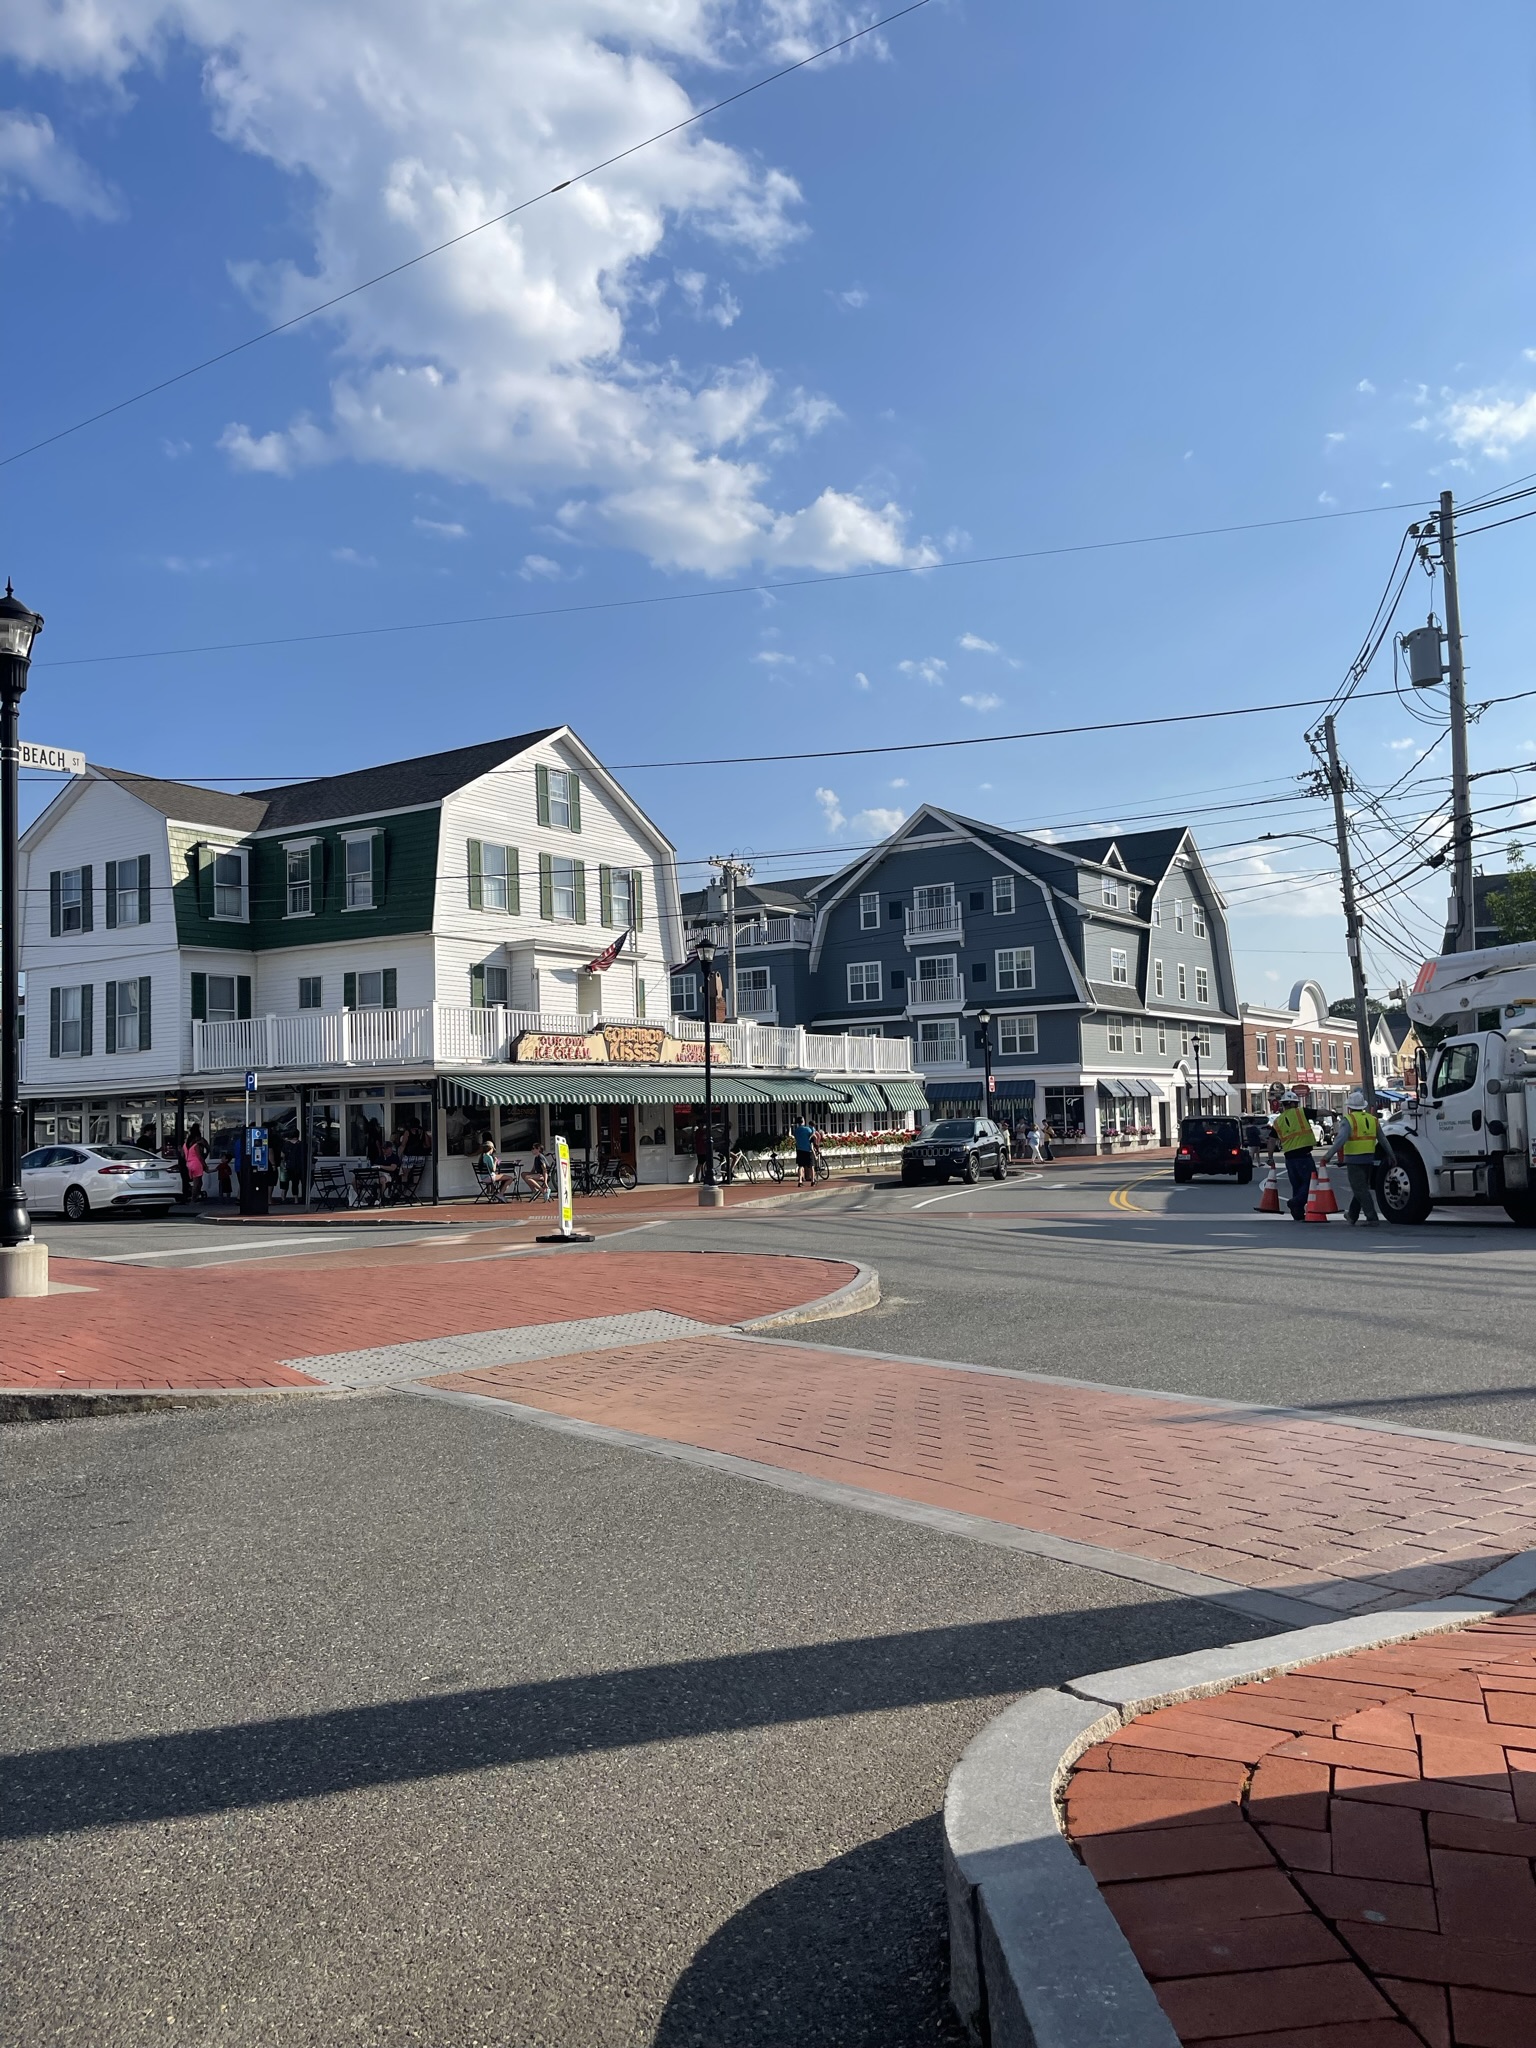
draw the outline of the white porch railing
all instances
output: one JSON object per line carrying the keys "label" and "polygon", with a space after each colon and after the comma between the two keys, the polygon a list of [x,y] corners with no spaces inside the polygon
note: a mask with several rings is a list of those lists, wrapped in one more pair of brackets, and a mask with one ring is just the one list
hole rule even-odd
{"label": "white porch railing", "polygon": [[908,908],[905,913],[905,927],[908,938],[963,937],[962,913],[957,901],[940,905],[921,908]]}
{"label": "white porch railing", "polygon": [[736,1007],[741,1017],[776,1016],[776,995],[772,987],[759,989],[748,987],[737,991]]}
{"label": "white porch railing", "polygon": [[908,986],[908,1008],[957,1005],[962,997],[962,982],[958,977],[948,976],[929,979],[913,980]]}
{"label": "white porch railing", "polygon": [[[248,1019],[196,1022],[191,1026],[190,1072],[200,1074],[409,1065],[491,1066],[508,1064],[516,1040],[524,1033],[575,1034],[608,1024],[651,1023],[682,1039],[701,1041],[704,1027],[697,1019],[596,1018],[569,1012],[538,1012],[439,1003],[412,1008],[274,1013]],[[875,1038],[740,1021],[711,1026],[711,1039],[722,1065],[766,1070],[909,1075],[913,1072],[912,1042],[904,1038]]]}

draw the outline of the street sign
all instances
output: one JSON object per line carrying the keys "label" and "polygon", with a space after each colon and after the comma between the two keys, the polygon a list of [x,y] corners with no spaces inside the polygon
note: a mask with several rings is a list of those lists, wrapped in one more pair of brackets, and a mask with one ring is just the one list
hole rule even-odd
{"label": "street sign", "polygon": [[18,765],[23,768],[39,769],[76,775],[84,775],[86,771],[86,758],[83,752],[61,747],[24,741],[19,743]]}
{"label": "street sign", "polygon": [[258,1086],[258,1074],[254,1071],[249,1071],[245,1074],[244,1085],[245,1092],[250,1093],[255,1092]]}

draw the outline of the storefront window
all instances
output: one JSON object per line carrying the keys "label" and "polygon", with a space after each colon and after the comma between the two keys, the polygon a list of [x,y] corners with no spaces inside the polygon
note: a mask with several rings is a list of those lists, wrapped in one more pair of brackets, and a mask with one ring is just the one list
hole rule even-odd
{"label": "storefront window", "polygon": [[216,1156],[222,1154],[233,1157],[238,1137],[245,1125],[245,1098],[243,1092],[224,1095],[209,1094],[208,1111],[203,1127],[210,1154]]}
{"label": "storefront window", "polygon": [[584,1105],[558,1104],[550,1108],[550,1123],[551,1139],[563,1135],[573,1151],[586,1149],[589,1143],[589,1111]]}
{"label": "storefront window", "polygon": [[499,1109],[499,1149],[504,1152],[531,1153],[542,1141],[542,1117],[538,1106],[505,1105]]}
{"label": "storefront window", "polygon": [[311,1154],[316,1158],[339,1158],[341,1154],[341,1127],[338,1096],[335,1091],[327,1091],[312,1100],[309,1114]]}
{"label": "storefront window", "polygon": [[495,1112],[481,1104],[457,1104],[446,1109],[444,1120],[446,1152],[451,1157],[474,1157],[485,1135],[490,1131]]}
{"label": "storefront window", "polygon": [[87,1105],[85,1142],[95,1145],[113,1143],[113,1120],[109,1106],[105,1103],[96,1102]]}
{"label": "storefront window", "polygon": [[1084,1092],[1079,1088],[1045,1088],[1044,1093],[1044,1117],[1053,1134],[1065,1140],[1081,1139],[1085,1134]]}
{"label": "storefront window", "polygon": [[385,1091],[383,1087],[350,1091],[346,1107],[346,1155],[377,1162],[381,1154],[385,1135]]}
{"label": "storefront window", "polygon": [[430,1155],[432,1122],[430,1098],[399,1095],[394,1098],[391,1120],[391,1128],[398,1150],[413,1155]]}

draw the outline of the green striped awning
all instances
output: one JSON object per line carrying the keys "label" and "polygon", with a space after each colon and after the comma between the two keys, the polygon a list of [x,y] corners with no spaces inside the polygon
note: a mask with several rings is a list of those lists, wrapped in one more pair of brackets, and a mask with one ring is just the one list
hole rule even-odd
{"label": "green striped awning", "polygon": [[[551,1070],[500,1070],[494,1073],[454,1073],[443,1076],[450,1108],[458,1100],[500,1105],[634,1105],[638,1106],[701,1105],[704,1100],[703,1070],[689,1066],[664,1070],[615,1067]],[[763,1103],[844,1105],[847,1092],[843,1084],[799,1078],[715,1074],[712,1078],[712,1100],[723,1105]]]}
{"label": "green striped awning", "polygon": [[929,1106],[928,1099],[922,1084],[915,1081],[892,1080],[884,1080],[879,1085],[880,1091],[893,1112],[901,1112],[909,1109],[926,1112]]}

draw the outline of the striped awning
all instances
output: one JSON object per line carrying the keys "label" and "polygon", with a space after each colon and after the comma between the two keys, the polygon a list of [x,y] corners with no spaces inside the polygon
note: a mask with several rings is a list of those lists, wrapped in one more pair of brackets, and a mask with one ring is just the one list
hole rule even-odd
{"label": "striped awning", "polygon": [[928,1106],[928,1098],[922,1085],[915,1081],[887,1080],[879,1083],[879,1091],[892,1112],[902,1112],[907,1110],[924,1111]]}
{"label": "striped awning", "polygon": [[[445,1074],[445,1105],[451,1107],[466,1103],[525,1106],[556,1105],[698,1106],[704,1102],[704,1080],[701,1068],[640,1069],[625,1067],[603,1067],[590,1070],[535,1070]],[[746,1077],[735,1074],[712,1075],[712,1099],[719,1105],[740,1105],[769,1103],[843,1106],[847,1098],[845,1085],[798,1077]]]}

